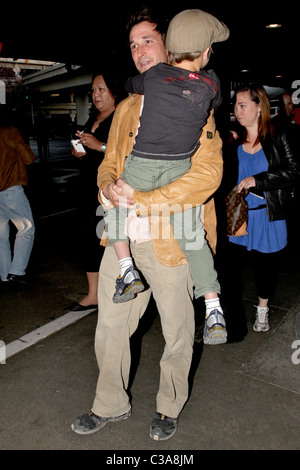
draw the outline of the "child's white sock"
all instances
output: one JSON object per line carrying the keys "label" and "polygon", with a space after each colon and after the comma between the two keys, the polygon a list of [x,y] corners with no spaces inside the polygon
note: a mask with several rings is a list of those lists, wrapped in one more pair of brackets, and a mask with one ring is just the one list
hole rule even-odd
{"label": "child's white sock", "polygon": [[212,310],[216,309],[221,313],[223,313],[223,311],[220,305],[220,301],[219,297],[215,297],[217,298],[207,299],[205,299],[206,311],[206,317],[208,317]]}
{"label": "child's white sock", "polygon": [[133,266],[133,262],[131,257],[127,257],[120,260],[119,259],[120,269],[120,275],[123,276],[126,270],[131,266]]}

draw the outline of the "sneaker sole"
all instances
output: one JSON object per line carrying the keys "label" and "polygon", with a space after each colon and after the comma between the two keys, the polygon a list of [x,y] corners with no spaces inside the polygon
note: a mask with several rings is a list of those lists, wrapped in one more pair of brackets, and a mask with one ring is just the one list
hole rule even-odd
{"label": "sneaker sole", "polygon": [[133,299],[138,293],[143,291],[144,289],[144,285],[141,283],[136,283],[136,284],[129,286],[124,292],[121,296],[114,296],[113,298],[113,302],[116,303],[122,303]]}
{"label": "sneaker sole", "polygon": [[204,344],[210,345],[223,344],[227,342],[227,332],[223,328],[221,329],[216,328],[207,335],[209,336],[204,336],[203,339]]}
{"label": "sneaker sole", "polygon": [[85,435],[92,434],[98,431],[104,427],[107,423],[112,422],[119,422],[128,419],[131,415],[131,409],[130,411],[120,416],[116,417],[107,418],[105,422],[103,422],[98,426],[94,429],[86,431],[81,431],[77,429],[76,430],[73,422],[71,425],[71,429],[76,433],[81,435]]}
{"label": "sneaker sole", "polygon": [[253,330],[256,332],[265,332],[269,331],[269,326],[268,326],[264,328],[255,328],[255,324],[253,327]]}
{"label": "sneaker sole", "polygon": [[176,428],[171,434],[164,437],[160,437],[157,435],[153,435],[153,431],[151,429],[150,432],[150,438],[151,438],[156,441],[164,441],[170,439],[172,437],[173,437],[177,430],[177,426]]}
{"label": "sneaker sole", "polygon": [[165,441],[169,439],[174,436],[174,435],[176,431],[176,429],[173,434],[172,432],[172,434],[168,436],[163,438],[159,438],[159,436],[152,436],[150,432],[150,436],[153,440],[158,441]]}

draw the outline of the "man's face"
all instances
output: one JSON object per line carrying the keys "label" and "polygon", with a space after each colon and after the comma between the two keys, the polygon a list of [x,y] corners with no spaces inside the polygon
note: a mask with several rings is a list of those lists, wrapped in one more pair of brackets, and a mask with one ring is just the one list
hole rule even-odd
{"label": "man's face", "polygon": [[287,116],[288,116],[292,115],[294,110],[294,106],[290,95],[288,94],[283,94],[282,99],[283,97],[284,110]]}
{"label": "man's face", "polygon": [[132,27],[129,37],[130,47],[133,60],[137,68],[141,74],[153,66],[161,62],[167,62],[168,58],[166,49],[160,33],[155,30],[156,25],[155,24],[144,21]]}

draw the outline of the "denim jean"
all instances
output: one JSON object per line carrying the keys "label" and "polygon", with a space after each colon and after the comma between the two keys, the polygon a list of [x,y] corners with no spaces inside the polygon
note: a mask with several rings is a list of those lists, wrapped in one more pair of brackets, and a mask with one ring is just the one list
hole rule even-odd
{"label": "denim jean", "polygon": [[[24,275],[28,264],[34,241],[35,228],[32,213],[29,202],[25,194],[22,186],[17,185],[0,192],[0,277],[2,281],[7,281],[7,274]],[[17,230],[13,250],[13,257],[11,252],[10,237],[10,229],[9,220],[13,223]]]}

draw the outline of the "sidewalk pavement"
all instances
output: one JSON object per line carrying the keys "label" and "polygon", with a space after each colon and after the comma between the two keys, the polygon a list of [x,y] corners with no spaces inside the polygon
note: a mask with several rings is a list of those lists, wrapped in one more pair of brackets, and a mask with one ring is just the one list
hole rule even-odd
{"label": "sidewalk pavement", "polygon": [[[300,354],[299,319],[300,314],[299,271],[299,254],[288,251],[281,267],[281,281],[270,309],[271,327],[268,333],[255,333],[252,329],[255,313],[255,297],[251,277],[247,276],[244,299],[248,324],[248,333],[243,341],[215,346],[207,346],[195,341],[195,352],[191,375],[191,395],[180,417],[178,429],[174,437],[166,442],[151,441],[148,428],[155,413],[155,400],[159,377],[159,362],[164,344],[159,319],[154,303],[149,306],[132,341],[133,361],[133,373],[130,390],[132,397],[132,417],[126,421],[108,424],[95,434],[84,436],[77,435],[71,429],[71,423],[78,415],[88,412],[92,404],[98,375],[98,369],[94,352],[94,334],[97,318],[96,310],[8,358],[5,364],[0,364],[0,450],[102,450],[109,459],[126,451],[129,456],[147,450],[153,455],[169,452],[197,455],[202,450],[295,450],[300,448]],[[44,219],[40,227],[38,248],[35,257],[35,279],[32,286],[0,292],[0,338],[6,345],[43,326],[67,315],[67,306],[82,297],[86,288],[85,274],[79,265],[76,229],[76,215],[71,212],[57,217]]]}

